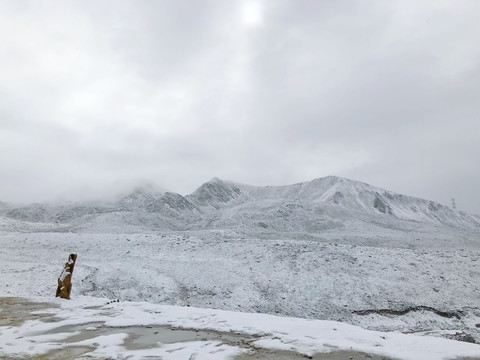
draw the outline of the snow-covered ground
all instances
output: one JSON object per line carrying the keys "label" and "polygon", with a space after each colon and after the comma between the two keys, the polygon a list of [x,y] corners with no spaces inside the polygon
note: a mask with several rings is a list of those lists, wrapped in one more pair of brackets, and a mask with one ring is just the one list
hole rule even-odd
{"label": "snow-covered ground", "polygon": [[[0,326],[0,356],[10,356],[15,357],[44,355],[49,358],[78,358],[83,356],[113,359],[136,359],[207,360],[240,359],[242,354],[253,355],[261,349],[276,349],[289,352],[292,359],[298,353],[310,358],[318,354],[345,350],[359,352],[405,360],[421,360],[452,359],[460,357],[480,357],[480,346],[473,344],[432,337],[373,331],[339,322],[280,317],[271,315],[246,313],[197,308],[160,305],[142,302],[106,302],[106,299],[80,297],[71,301],[56,299],[52,301],[60,307],[45,307],[35,312],[36,318],[8,326]],[[176,329],[180,334],[164,334]],[[216,331],[215,336],[205,331]],[[182,329],[195,329],[186,333]],[[202,330],[198,337],[194,335]]]}
{"label": "snow-covered ground", "polygon": [[[0,296],[39,296],[50,299],[55,295],[56,281],[69,254],[75,252],[78,256],[73,278],[72,298],[78,298],[83,295],[120,300],[119,305],[110,306],[120,312],[123,306],[133,309],[155,307],[160,305],[128,305],[127,301],[146,301],[152,304],[170,304],[179,308],[158,307],[190,315],[189,306],[251,313],[252,315],[228,313],[216,310],[197,310],[220,317],[250,319],[249,326],[230,324],[233,331],[242,331],[251,326],[256,334],[271,333],[278,322],[278,331],[287,333],[285,340],[296,342],[297,333],[286,332],[284,326],[315,326],[321,329],[333,325],[346,340],[352,337],[347,329],[355,329],[359,347],[343,346],[339,348],[371,352],[375,336],[385,336],[350,327],[346,323],[372,330],[426,333],[437,336],[471,336],[479,342],[480,313],[479,302],[480,252],[471,241],[467,249],[458,244],[449,248],[435,242],[436,233],[419,240],[415,248],[394,245],[394,240],[382,244],[381,239],[358,237],[358,244],[351,238],[270,239],[255,238],[229,231],[186,231],[142,234],[9,233],[0,236]],[[325,351],[323,329],[309,348],[300,346],[297,351]],[[285,318],[273,318],[254,313],[266,313],[309,319],[341,321],[345,324],[293,320]],[[398,348],[387,345],[385,352],[373,352],[406,359],[428,359],[398,352]],[[419,348],[427,347],[434,358],[442,358],[434,339],[425,341]],[[205,328],[201,323],[184,323],[180,320],[174,326]],[[229,331],[227,327],[210,327],[219,331]],[[149,314],[146,321],[160,324]],[[480,349],[480,345],[469,345],[468,349]],[[148,311],[136,320],[145,325],[141,320]],[[460,350],[449,342],[451,349]],[[269,339],[269,346],[277,342]],[[452,354],[445,352],[443,359]]]}
{"label": "snow-covered ground", "polygon": [[[174,320],[180,313],[191,314],[189,307],[217,310],[195,310],[226,321],[228,327],[211,326],[212,331],[246,331],[248,335],[263,337],[254,344],[274,344],[305,353],[323,352],[331,330],[327,321],[335,321],[342,349],[363,351],[403,358],[428,359],[414,356],[414,352],[402,352],[390,342],[374,343],[379,336],[367,331],[404,332],[480,342],[480,223],[477,217],[435,202],[399,194],[356,181],[335,177],[328,177],[286,186],[256,187],[213,178],[188,196],[142,188],[116,200],[81,203],[14,205],[0,203],[0,296],[38,296],[49,300],[55,293],[57,279],[70,252],[78,254],[73,280],[73,299],[83,296],[121,300],[108,311],[110,320],[126,319],[121,310],[140,313],[139,319],[159,324],[145,309],[152,306],[170,314],[174,325],[205,329],[203,324],[186,315],[187,325]],[[462,347],[443,339],[395,336],[405,347],[410,339],[434,358],[453,356],[452,352],[443,352],[441,343],[457,352]],[[221,356],[237,353],[237,341],[224,343],[216,335],[216,344],[225,350]],[[309,343],[299,333],[291,330],[292,326],[300,328],[311,326],[318,330]],[[118,332],[107,334],[119,346],[134,333],[127,337]],[[84,305],[74,301],[90,320],[86,306],[93,299],[89,298]],[[286,335],[263,338],[264,333],[272,334],[277,331]],[[128,304],[139,300],[152,305]],[[476,344],[466,346],[470,349],[480,349]],[[285,318],[268,317],[264,314],[278,315]],[[239,317],[246,322],[229,321]],[[354,346],[349,341],[353,338],[359,343]],[[286,317],[304,318],[295,321]]]}

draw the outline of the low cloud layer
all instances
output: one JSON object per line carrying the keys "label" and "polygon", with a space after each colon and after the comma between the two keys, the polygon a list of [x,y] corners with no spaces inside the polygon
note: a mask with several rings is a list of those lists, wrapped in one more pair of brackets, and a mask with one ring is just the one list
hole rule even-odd
{"label": "low cloud layer", "polygon": [[214,176],[255,185],[287,184],[335,174],[366,182],[394,191],[448,203],[452,197],[463,210],[480,213],[478,154],[480,150],[480,65],[479,1],[285,1],[68,1],[7,1],[0,2],[0,170],[0,201],[28,202],[91,194],[109,194],[134,184],[148,182],[176,192],[188,193]]}

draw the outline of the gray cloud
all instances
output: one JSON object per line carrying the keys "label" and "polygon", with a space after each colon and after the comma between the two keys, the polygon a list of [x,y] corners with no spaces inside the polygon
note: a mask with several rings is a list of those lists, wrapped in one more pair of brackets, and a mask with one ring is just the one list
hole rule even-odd
{"label": "gray cloud", "polygon": [[480,5],[477,1],[374,1],[369,3],[358,1],[210,1],[182,2],[114,1],[40,2],[11,0],[0,3],[0,114],[0,199],[8,201],[37,201],[55,198],[78,189],[109,189],[146,180],[173,191],[187,193],[213,176],[259,185],[286,184],[334,174],[368,182],[391,190],[447,203],[454,196],[462,209],[480,213],[480,201],[475,190],[480,178],[477,157],[480,152],[479,92],[480,28],[477,17]]}

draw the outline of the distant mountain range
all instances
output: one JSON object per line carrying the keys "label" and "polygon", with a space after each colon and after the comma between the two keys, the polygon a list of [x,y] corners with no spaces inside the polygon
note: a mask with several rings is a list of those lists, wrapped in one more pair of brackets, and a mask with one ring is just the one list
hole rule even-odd
{"label": "distant mountain range", "polygon": [[169,192],[158,192],[150,188],[138,188],[119,200],[108,202],[65,203],[61,205],[47,204],[33,204],[28,206],[18,207],[0,202],[0,216],[11,226],[12,221],[55,224],[49,227],[72,231],[107,232],[128,231],[195,230],[229,229],[254,233],[295,233],[318,234],[327,232],[350,231],[369,229],[374,232],[381,228],[406,232],[426,227],[439,227],[480,232],[480,218],[435,202],[399,194],[364,183],[334,176],[330,176],[310,181],[291,185],[262,187],[246,185],[214,178],[202,185],[190,195],[185,196]]}

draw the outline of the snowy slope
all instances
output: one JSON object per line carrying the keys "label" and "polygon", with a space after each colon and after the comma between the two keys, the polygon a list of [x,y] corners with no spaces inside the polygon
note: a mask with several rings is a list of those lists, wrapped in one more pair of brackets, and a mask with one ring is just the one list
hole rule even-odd
{"label": "snowy slope", "polygon": [[477,234],[480,228],[478,218],[430,201],[393,193],[361,182],[331,176],[308,182],[285,186],[263,187],[248,186],[214,178],[186,198],[196,204],[202,212],[200,219],[193,219],[188,228],[192,230],[197,229],[235,229],[251,234],[286,233],[327,234],[332,233],[343,234],[362,233],[366,231],[372,234],[387,230],[399,233],[412,232],[429,232],[434,228],[448,228],[453,232]]}
{"label": "snowy slope", "polygon": [[47,222],[71,226],[74,231],[103,232],[217,229],[230,229],[252,233],[298,233],[318,235],[334,231],[349,234],[360,229],[369,229],[371,234],[383,229],[395,232],[424,232],[436,228],[445,228],[474,236],[478,235],[480,228],[479,218],[434,202],[391,192],[360,182],[332,176],[292,185],[259,187],[240,184],[215,178],[201,186],[188,196],[167,192],[159,192],[149,188],[139,188],[117,201],[107,203],[97,202],[64,204],[60,205],[38,204],[21,207],[3,206],[0,210],[0,215],[13,219],[31,222]]}
{"label": "snowy slope", "polygon": [[220,205],[227,206],[242,204],[256,203],[265,208],[277,204],[289,205],[293,208],[297,206],[332,209],[335,217],[334,207],[353,213],[366,214],[371,216],[382,215],[389,215],[394,218],[413,221],[462,226],[480,226],[476,218],[460,211],[453,210],[438,203],[395,193],[372,186],[365,183],[337,177],[330,176],[307,182],[286,186],[262,187],[244,186],[215,179],[204,185],[192,194],[191,198],[198,198],[199,191],[203,198],[215,199],[217,209]]}
{"label": "snowy slope", "polygon": [[60,226],[56,224],[49,223],[35,222],[30,222],[18,220],[0,216],[0,235],[7,234],[14,232],[22,233],[45,232],[67,232],[71,229],[68,225]]}
{"label": "snowy slope", "polygon": [[117,299],[249,312],[277,314],[306,318],[338,320],[376,330],[417,331],[447,330],[465,332],[480,341],[480,288],[477,280],[480,276],[480,243],[476,248],[461,241],[456,245],[439,243],[433,238],[422,238],[421,244],[426,247],[414,249],[388,246],[382,241],[372,246],[341,243],[331,239],[325,241],[249,238],[227,231],[183,231],[155,234],[91,234],[55,233],[8,234],[0,237],[0,296],[22,296],[26,294],[54,297],[57,278],[68,254],[74,252],[78,254],[74,277],[73,294]]}

